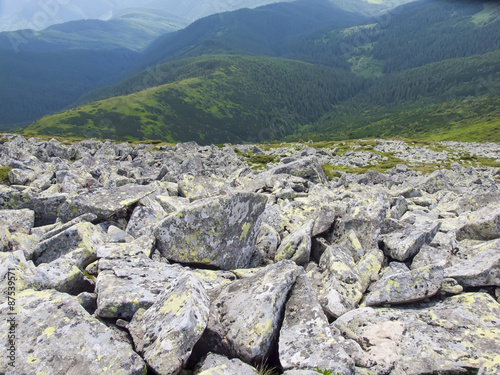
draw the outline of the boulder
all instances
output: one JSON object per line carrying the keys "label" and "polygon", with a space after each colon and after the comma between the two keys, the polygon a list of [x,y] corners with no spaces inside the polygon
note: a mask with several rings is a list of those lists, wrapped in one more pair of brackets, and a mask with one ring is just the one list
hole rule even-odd
{"label": "boulder", "polygon": [[34,260],[36,265],[51,262],[68,253],[79,248],[84,248],[95,256],[96,256],[97,247],[104,243],[103,233],[99,228],[87,222],[75,225],[48,239],[39,243],[34,250]]}
{"label": "boulder", "polygon": [[12,293],[16,294],[26,289],[31,288],[31,280],[36,272],[36,268],[32,262],[26,260],[23,251],[17,251],[12,253],[0,253],[0,289],[5,292],[0,293],[0,305],[8,300],[7,295],[14,296],[8,293]]}
{"label": "boulder", "polygon": [[267,200],[265,195],[249,193],[237,193],[233,195],[198,201],[168,217],[159,223],[156,233],[157,247],[163,256],[171,261],[190,264],[201,264],[215,267],[226,270],[248,267],[252,258],[261,222],[260,216],[264,210]]}
{"label": "boulder", "polygon": [[385,255],[399,261],[405,261],[415,256],[424,245],[429,245],[438,231],[440,226],[440,222],[429,222],[421,225],[413,225],[397,231],[384,235],[382,240],[383,244],[383,248]]}
{"label": "boulder", "polygon": [[12,233],[20,232],[23,233],[30,234],[31,230],[34,226],[35,220],[35,212],[31,210],[27,209],[21,210],[0,210],[0,227],[6,228]]}
{"label": "boulder", "polygon": [[366,307],[351,311],[339,318],[334,324],[343,334],[355,339],[377,364],[369,370],[376,374],[392,369],[395,374],[420,375],[434,373],[476,373],[483,365],[490,364],[500,354],[500,305],[490,295],[483,293],[465,293],[455,296],[449,297],[439,302],[412,305],[403,309]]}
{"label": "boulder", "polygon": [[459,242],[465,239],[480,240],[491,240],[500,238],[500,207],[494,205],[485,207],[466,216],[468,221],[468,222],[456,230],[456,237]]}
{"label": "boulder", "polygon": [[101,259],[99,262],[99,273],[96,282],[96,286],[95,290],[98,295],[98,304],[97,315],[103,318],[120,318],[130,320],[140,308],[149,308],[156,300],[159,294],[170,284],[183,274],[184,271],[181,267],[155,262],[145,257],[142,259],[138,258],[134,260],[124,259]]}
{"label": "boulder", "polygon": [[311,156],[313,157],[307,157],[287,164],[281,165],[271,169],[264,173],[273,175],[274,174],[287,174],[303,178],[315,183],[327,184],[328,180],[325,173],[321,167],[317,157]]}
{"label": "boulder", "polygon": [[308,222],[298,230],[292,233],[283,240],[276,252],[274,259],[275,262],[279,262],[285,260],[292,260],[298,265],[303,266],[309,262],[311,251],[311,236],[312,222]]}
{"label": "boulder", "polygon": [[354,373],[354,363],[344,351],[341,344],[334,338],[329,326],[328,320],[323,311],[311,282],[306,274],[300,274],[297,279],[286,305],[284,318],[279,337],[279,356],[281,364],[285,370],[297,368],[306,369],[327,369],[334,372],[339,372],[346,375]]}
{"label": "boulder", "polygon": [[137,312],[128,327],[133,338],[136,349],[143,357],[156,374],[164,375],[177,374],[186,363],[195,345],[202,335],[208,322],[210,301],[202,283],[193,275],[189,273],[185,273],[174,281],[167,285],[150,308],[146,310],[142,309]]}
{"label": "boulder", "polygon": [[443,266],[429,266],[413,270],[409,272],[404,272],[393,274],[378,281],[371,290],[366,299],[366,305],[370,306],[386,304],[400,304],[413,302],[432,297],[440,290],[443,280]]}
{"label": "boulder", "polygon": [[243,375],[258,375],[259,373],[255,368],[245,363],[238,359],[229,359],[223,356],[211,353],[209,353],[200,364],[194,375],[236,375],[234,374]]}
{"label": "boulder", "polygon": [[238,358],[248,363],[261,364],[269,355],[274,341],[277,337],[287,297],[297,277],[299,268],[292,261],[284,261],[266,267],[252,277],[238,280],[222,288],[219,294],[211,303],[209,321],[201,343],[207,350],[233,358]]}
{"label": "boulder", "polygon": [[[15,332],[17,339],[15,343],[15,371],[10,372],[9,357],[3,354],[0,359],[0,368],[8,373],[25,374],[99,374],[104,373],[130,375],[143,375],[146,371],[146,365],[129,344],[120,340],[103,324],[87,313],[83,307],[72,297],[66,294],[51,290],[37,292],[29,289],[19,293],[16,298],[17,312],[15,316],[16,327]],[[0,329],[0,337],[6,337],[10,328],[10,324],[1,324]],[[5,303],[0,306],[0,312],[3,317],[7,317],[9,312],[9,305]]]}

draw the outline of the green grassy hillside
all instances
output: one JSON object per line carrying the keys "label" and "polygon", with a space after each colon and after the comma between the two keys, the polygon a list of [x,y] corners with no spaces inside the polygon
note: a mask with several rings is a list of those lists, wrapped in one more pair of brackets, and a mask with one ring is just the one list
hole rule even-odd
{"label": "green grassy hillside", "polygon": [[178,77],[175,81],[129,95],[116,97],[96,102],[62,113],[45,117],[26,128],[24,132],[65,136],[110,138],[124,140],[158,139],[170,141],[185,141],[194,140],[202,144],[228,142],[254,142],[280,138],[296,131],[301,125],[316,121],[333,106],[355,95],[363,86],[363,81],[352,74],[331,68],[282,59],[244,56],[222,55],[188,59],[163,66],[161,70],[169,72],[169,77]]}

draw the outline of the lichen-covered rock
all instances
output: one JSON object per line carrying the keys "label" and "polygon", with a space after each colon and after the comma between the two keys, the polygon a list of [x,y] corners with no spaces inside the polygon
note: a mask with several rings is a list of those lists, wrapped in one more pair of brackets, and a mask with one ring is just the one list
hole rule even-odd
{"label": "lichen-covered rock", "polygon": [[298,265],[303,266],[309,262],[311,251],[311,236],[312,222],[308,222],[302,227],[285,238],[281,243],[276,252],[274,260],[277,262],[285,260],[292,260]]}
{"label": "lichen-covered rock", "polygon": [[259,375],[258,371],[253,367],[245,363],[238,359],[229,359],[223,356],[211,353],[209,353],[200,364],[198,368],[194,375],[236,375],[234,374],[243,375]]}
{"label": "lichen-covered rock", "polygon": [[374,285],[366,300],[366,305],[370,306],[386,304],[397,304],[414,302],[431,297],[437,293],[441,287],[444,275],[442,266],[428,266],[407,272],[396,273],[380,280]]}
{"label": "lichen-covered rock", "polygon": [[275,167],[266,172],[266,174],[287,174],[303,178],[311,181],[315,183],[319,183],[326,184],[328,180],[317,158],[313,156],[305,158],[286,164]]}
{"label": "lichen-covered rock", "polygon": [[410,226],[398,231],[393,232],[388,234],[383,237],[383,250],[386,255],[398,261],[405,261],[415,256],[421,248],[422,246],[430,244],[432,240],[438,231],[440,226],[440,222],[429,222],[422,225]]}
{"label": "lichen-covered rock", "polygon": [[146,362],[158,375],[176,375],[186,363],[194,346],[198,342],[206,327],[208,321],[210,300],[201,282],[193,274],[186,273],[167,285],[151,307],[146,312],[143,308],[135,315],[128,328],[133,338],[137,351],[142,354]]}
{"label": "lichen-covered rock", "polygon": [[217,267],[224,270],[246,268],[250,263],[261,222],[260,217],[265,207],[268,198],[264,195],[249,193],[238,193],[233,195],[203,200],[194,203],[175,214],[169,216],[159,224],[156,234],[157,242],[157,247],[165,258],[176,262],[192,264],[202,264]]}
{"label": "lichen-covered rock", "polygon": [[439,265],[445,268],[451,265],[451,253],[452,249],[450,245],[448,249],[441,247],[433,247],[428,245],[424,245],[413,259],[410,268],[415,269],[431,265]]}
{"label": "lichen-covered rock", "polygon": [[37,290],[52,289],[65,293],[76,295],[86,291],[93,291],[94,285],[83,275],[83,270],[91,263],[96,260],[96,255],[87,249],[79,248],[49,263],[40,264],[36,269],[35,275],[31,281],[33,288]]}
{"label": "lichen-covered rock", "polygon": [[179,179],[178,186],[179,196],[190,199],[192,201],[200,199],[212,197],[225,194],[231,190],[226,180],[215,176],[208,177],[204,176],[194,176],[189,174],[185,174]]}
{"label": "lichen-covered rock", "polygon": [[453,295],[462,293],[464,289],[455,279],[451,278],[444,278],[441,287],[440,293],[445,294],[453,294]]}
{"label": "lichen-covered rock", "polygon": [[477,372],[482,365],[490,363],[495,359],[500,351],[500,304],[487,294],[481,293],[467,293],[447,298],[437,303],[417,304],[401,309],[385,308],[363,308],[352,311],[339,318],[334,324],[346,335],[355,339],[377,364],[372,369],[376,375],[391,368],[394,374],[401,374],[458,373]]}
{"label": "lichen-covered rock", "polygon": [[100,219],[107,220],[113,218],[123,218],[127,217],[129,207],[136,203],[141,199],[156,191],[156,187],[152,186],[145,186],[130,184],[115,188],[90,190],[88,193],[78,195],[68,199],[65,206],[61,209],[60,216],[64,221],[68,221],[86,213],[91,213],[97,215]]}
{"label": "lichen-covered rock", "polygon": [[158,296],[164,289],[184,272],[182,267],[154,262],[148,258],[142,259],[137,258],[133,260],[117,259],[101,259],[99,262],[99,274],[96,281],[96,286],[95,290],[98,295],[98,308],[96,312],[98,316],[105,318],[116,318],[131,319],[138,309],[143,308],[149,308],[155,301]]}
{"label": "lichen-covered rock", "polygon": [[456,233],[456,237],[459,242],[465,239],[482,240],[492,240],[500,238],[500,207],[496,206],[488,206],[473,212],[466,216],[468,222],[459,228]]}
{"label": "lichen-covered rock", "polygon": [[26,260],[22,251],[18,251],[11,253],[0,253],[0,289],[5,292],[0,293],[0,304],[7,301],[7,295],[14,296],[10,292],[15,294],[31,287],[31,280],[34,275],[36,268],[32,262]]}
{"label": "lichen-covered rock", "polygon": [[[104,325],[88,314],[82,306],[72,297],[66,294],[51,290],[37,292],[29,289],[21,292],[16,296],[17,313],[15,317],[16,321],[16,350],[15,371],[10,371],[8,356],[4,355],[0,357],[0,369],[8,373],[23,374],[87,374],[144,375],[146,371],[146,365],[129,344],[120,340]],[[0,325],[0,337],[6,337],[11,326],[6,318]],[[9,312],[9,305],[5,303],[0,306],[0,313],[3,317],[7,317]]]}
{"label": "lichen-covered rock", "polygon": [[78,248],[83,248],[96,255],[97,248],[104,243],[103,233],[99,228],[89,223],[86,222],[77,224],[50,238],[39,243],[34,250],[34,260],[36,265],[44,263],[49,263],[66,254]]}
{"label": "lichen-covered rock", "polygon": [[139,206],[134,209],[131,217],[128,222],[126,232],[134,237],[137,237],[147,233],[148,229],[152,234],[153,230],[152,226],[164,219],[166,217],[166,213],[162,210],[160,211],[150,207]]}
{"label": "lichen-covered rock", "polygon": [[278,232],[273,228],[267,224],[263,223],[259,232],[255,246],[254,256],[258,256],[261,260],[266,261],[274,261],[276,253],[281,241]]}
{"label": "lichen-covered rock", "polygon": [[203,346],[216,353],[238,358],[248,363],[261,363],[270,353],[271,345],[277,336],[281,318],[285,305],[286,298],[296,279],[299,268],[292,261],[285,261],[268,266],[253,276],[245,279],[238,280],[227,286],[223,287],[216,299],[212,301],[208,325],[202,339]]}
{"label": "lichen-covered rock", "polygon": [[35,221],[35,212],[31,210],[27,209],[21,210],[0,210],[0,227],[6,228],[12,233],[19,232],[29,234],[34,225]]}
{"label": "lichen-covered rock", "polygon": [[284,319],[279,338],[279,356],[281,364],[285,370],[297,368],[306,369],[327,369],[334,372],[339,372],[347,375],[353,373],[354,363],[345,352],[342,347],[334,338],[327,319],[319,303],[315,292],[307,275],[303,274],[298,276],[286,305]]}
{"label": "lichen-covered rock", "polygon": [[465,287],[496,286],[500,286],[500,240],[494,240],[477,245],[469,249],[470,257],[450,267],[445,269],[445,275],[454,279],[461,285]]}

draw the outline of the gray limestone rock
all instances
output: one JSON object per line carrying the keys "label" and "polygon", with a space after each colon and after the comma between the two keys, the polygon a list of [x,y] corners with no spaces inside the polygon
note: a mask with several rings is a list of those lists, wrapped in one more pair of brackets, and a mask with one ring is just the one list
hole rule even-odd
{"label": "gray limestone rock", "polygon": [[298,265],[303,266],[309,262],[311,251],[311,236],[312,222],[308,222],[296,231],[292,233],[283,240],[276,252],[274,259],[275,262],[279,262],[285,260],[292,260]]}
{"label": "gray limestone rock", "polygon": [[[66,294],[51,290],[37,292],[30,289],[20,292],[17,296],[16,302],[18,309],[15,318],[17,325],[15,330],[17,338],[15,345],[16,350],[15,371],[10,373],[8,362],[9,358],[5,355],[0,357],[0,369],[8,373],[23,374],[99,374],[104,373],[130,375],[143,375],[146,371],[146,365],[140,357],[129,344],[120,340],[103,324],[88,314],[82,306],[72,297]],[[6,337],[10,327],[6,319],[6,324],[0,325],[0,337]],[[0,306],[0,314],[7,318],[9,311],[9,304],[5,303]]]}
{"label": "gray limestone rock", "polygon": [[297,368],[306,369],[327,369],[335,373],[339,372],[346,375],[354,373],[354,363],[345,352],[340,344],[333,336],[327,319],[318,300],[316,293],[307,275],[303,274],[298,276],[286,305],[284,318],[279,337],[279,356],[281,364],[285,370]]}
{"label": "gray limestone rock", "polygon": [[441,288],[443,280],[443,266],[430,266],[421,268],[406,272],[397,273],[381,279],[374,285],[366,300],[366,305],[370,306],[388,304],[398,304],[414,302],[431,297],[437,293]]}
{"label": "gray limestone rock", "polygon": [[30,234],[35,222],[35,212],[31,210],[27,209],[21,210],[0,210],[0,227],[6,228],[12,233],[19,232],[27,234]]}
{"label": "gray limestone rock", "polygon": [[0,287],[3,292],[0,295],[0,304],[5,302],[8,300],[8,296],[14,296],[18,293],[26,289],[31,288],[31,280],[36,271],[36,268],[32,262],[26,260],[23,252],[21,251],[10,253],[0,253]]}
{"label": "gray limestone rock", "polygon": [[459,242],[465,239],[482,240],[491,240],[500,238],[500,207],[496,206],[488,206],[468,215],[467,216],[468,223],[459,228],[456,232],[456,237]]}
{"label": "gray limestone rock", "polygon": [[210,309],[210,316],[207,328],[202,338],[204,347],[209,348],[212,352],[238,358],[248,363],[260,363],[270,355],[271,345],[277,336],[282,314],[285,307],[285,302],[298,274],[299,269],[292,261],[284,261],[266,267],[252,277],[238,280],[222,288],[216,299],[212,301]]}
{"label": "gray limestone rock", "polygon": [[248,267],[254,252],[254,248],[260,228],[261,221],[260,217],[265,207],[268,198],[264,195],[249,193],[239,193],[225,197],[211,198],[196,202],[175,214],[169,216],[159,224],[156,233],[157,247],[165,258],[176,262],[192,264],[202,264],[216,267],[226,270]]}
{"label": "gray limestone rock", "polygon": [[326,184],[328,180],[317,158],[313,156],[311,157],[307,157],[287,164],[281,165],[271,169],[265,173],[272,174],[287,174],[303,178],[311,181],[315,183],[321,183]]}
{"label": "gray limestone rock", "polygon": [[157,374],[164,375],[177,374],[186,363],[195,345],[202,335],[208,322],[210,301],[202,283],[193,275],[189,273],[185,273],[174,281],[167,285],[151,307],[147,310],[141,309],[135,315],[128,328],[133,338],[137,351],[142,354],[146,362]]}

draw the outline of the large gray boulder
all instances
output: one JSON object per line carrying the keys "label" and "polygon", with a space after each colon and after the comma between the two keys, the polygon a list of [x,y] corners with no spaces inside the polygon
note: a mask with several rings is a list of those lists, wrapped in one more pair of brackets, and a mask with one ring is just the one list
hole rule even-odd
{"label": "large gray boulder", "polygon": [[[103,324],[88,314],[82,306],[72,297],[66,294],[51,290],[37,292],[28,288],[16,295],[17,312],[15,316],[16,327],[15,332],[17,339],[15,343],[15,370],[9,366],[9,358],[6,354],[0,357],[0,371],[10,374],[100,374],[105,373],[121,375],[144,375],[146,371],[146,365],[137,353],[135,353],[129,343],[122,341],[109,329]],[[7,337],[11,324],[1,324],[0,329],[0,337]],[[3,303],[0,307],[0,314],[7,318],[10,311],[8,303]]]}
{"label": "large gray boulder", "polygon": [[339,342],[334,338],[327,319],[318,301],[316,293],[307,275],[303,274],[298,276],[286,306],[283,324],[279,336],[279,356],[281,364],[285,370],[297,368],[306,369],[327,369],[334,372],[339,372],[346,375],[354,373],[354,363],[345,352]]}
{"label": "large gray boulder", "polygon": [[268,199],[265,195],[249,193],[238,193],[233,195],[203,200],[196,202],[163,220],[158,226],[156,233],[157,247],[163,256],[171,261],[190,264],[200,264],[217,267],[224,270],[243,268],[248,267],[254,252],[255,243],[259,232],[261,221],[260,217],[265,208]]}
{"label": "large gray boulder", "polygon": [[485,364],[490,364],[497,359],[500,352],[500,305],[490,295],[483,293],[466,293],[446,298],[440,302],[413,305],[403,309],[366,307],[352,311],[339,318],[334,324],[343,334],[356,340],[377,365],[369,369],[372,373],[379,374],[392,368],[392,373],[401,374],[420,375],[434,373],[475,373]]}
{"label": "large gray boulder", "polygon": [[413,302],[432,297],[441,289],[444,274],[442,266],[433,266],[431,265],[408,272],[404,272],[393,274],[378,281],[373,287],[366,300],[366,305],[370,306],[386,304],[400,304]]}
{"label": "large gray boulder", "polygon": [[256,369],[238,359],[229,359],[223,356],[212,353],[209,353],[203,360],[200,364],[195,374],[198,375],[236,375],[234,374],[243,375],[258,375],[259,373]]}
{"label": "large gray boulder", "polygon": [[219,295],[212,301],[210,309],[210,317],[207,328],[203,336],[203,346],[216,353],[226,355],[231,358],[238,358],[248,363],[260,364],[269,356],[272,343],[276,339],[287,296],[293,285],[298,274],[299,267],[290,261],[284,261],[266,267],[253,276],[236,281],[222,288]]}
{"label": "large gray boulder", "polygon": [[156,300],[159,294],[169,285],[182,275],[184,271],[181,267],[155,262],[146,257],[143,259],[139,258],[134,260],[114,259],[101,259],[99,262],[99,273],[96,282],[96,292],[98,295],[98,304],[97,315],[103,318],[114,318],[131,319],[140,308],[149,308]]}
{"label": "large gray boulder", "polygon": [[137,351],[142,354],[146,362],[159,375],[177,375],[188,359],[194,346],[203,334],[208,321],[210,300],[200,280],[190,273],[186,273],[173,282],[167,285],[151,307],[147,311],[143,309],[139,310],[129,325],[128,328],[133,338]]}
{"label": "large gray boulder", "polygon": [[29,234],[35,223],[35,212],[31,210],[27,209],[21,210],[0,210],[0,226],[8,229],[12,233],[19,232]]}
{"label": "large gray boulder", "polygon": [[456,233],[457,240],[461,241],[465,239],[480,240],[491,240],[500,238],[500,207],[496,205],[485,207],[477,211],[472,212],[466,216],[468,222],[459,228]]}

